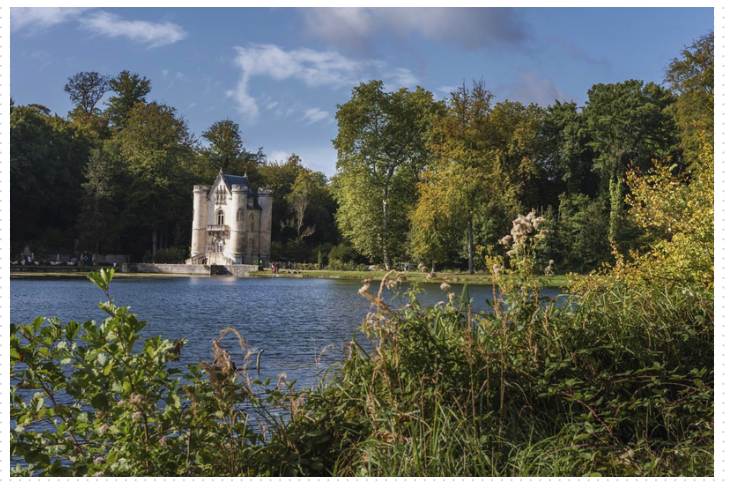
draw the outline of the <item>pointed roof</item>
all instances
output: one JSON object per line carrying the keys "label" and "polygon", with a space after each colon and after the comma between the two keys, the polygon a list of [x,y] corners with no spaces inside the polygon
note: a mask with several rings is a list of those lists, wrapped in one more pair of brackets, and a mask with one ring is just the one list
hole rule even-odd
{"label": "pointed roof", "polygon": [[247,198],[249,199],[253,198],[253,205],[248,205],[248,209],[262,209],[259,204],[256,194],[251,187],[247,175],[247,171],[244,176],[231,175],[222,173],[224,172],[220,168],[219,174],[210,190],[208,197],[210,198],[215,188],[217,188],[220,178],[224,181],[228,191],[232,191],[232,186],[235,185],[247,186]]}

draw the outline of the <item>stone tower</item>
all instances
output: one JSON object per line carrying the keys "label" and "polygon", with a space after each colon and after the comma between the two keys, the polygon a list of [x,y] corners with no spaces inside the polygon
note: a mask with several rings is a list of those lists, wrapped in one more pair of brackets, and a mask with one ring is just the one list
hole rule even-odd
{"label": "stone tower", "polygon": [[208,193],[211,187],[204,185],[196,185],[194,188],[192,236],[191,247],[191,256],[194,258],[199,255],[204,255],[206,250],[207,236],[208,212]]}
{"label": "stone tower", "polygon": [[226,246],[227,255],[236,263],[243,263],[245,254],[245,221],[248,191],[248,186],[244,184],[233,184],[231,188],[232,199],[230,205],[231,210],[229,222],[230,232],[230,236]]}

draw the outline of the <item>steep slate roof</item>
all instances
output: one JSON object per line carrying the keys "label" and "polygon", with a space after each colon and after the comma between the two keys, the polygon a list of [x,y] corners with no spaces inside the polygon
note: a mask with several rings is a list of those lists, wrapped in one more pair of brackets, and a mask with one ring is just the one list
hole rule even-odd
{"label": "steep slate roof", "polygon": [[227,185],[228,189],[232,189],[232,185],[244,185],[248,187],[247,194],[248,199],[253,198],[253,205],[247,205],[247,209],[254,209],[261,210],[257,197],[250,185],[247,176],[238,176],[234,175],[222,174],[223,179]]}

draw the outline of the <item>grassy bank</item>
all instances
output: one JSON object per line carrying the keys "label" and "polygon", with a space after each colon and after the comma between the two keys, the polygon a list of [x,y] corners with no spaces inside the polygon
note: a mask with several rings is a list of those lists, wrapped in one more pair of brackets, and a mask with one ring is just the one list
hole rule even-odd
{"label": "grassy bank", "polygon": [[[41,279],[54,280],[77,279],[88,280],[88,273],[82,272],[10,272],[10,279]],[[200,277],[205,278],[209,275],[194,275],[176,274],[154,273],[119,273],[114,276],[119,279],[142,278],[182,277]]]}
{"label": "grassy bank", "polygon": [[[383,271],[369,271],[365,272],[355,271],[341,271],[329,270],[307,271],[296,271],[296,273],[290,273],[284,269],[278,276],[283,277],[312,278],[337,279],[364,280],[381,281],[387,272]],[[453,284],[468,284],[493,285],[493,277],[489,274],[480,273],[472,275],[465,273],[437,273],[435,278],[430,279],[426,278],[427,273],[413,272],[407,272],[407,276],[410,281],[421,283],[441,283],[446,279]],[[570,278],[566,275],[556,275],[546,279],[546,285],[552,287],[566,287]],[[270,270],[249,273],[251,277],[274,277]]]}
{"label": "grassy bank", "polygon": [[[381,271],[333,271],[329,270],[311,271],[298,271],[291,273],[283,271],[277,276],[284,278],[308,278],[331,279],[363,280],[368,279],[374,281],[382,280],[387,272]],[[493,281],[491,275],[481,273],[473,275],[462,273],[439,273],[435,278],[427,279],[425,273],[409,272],[408,276],[411,281],[421,283],[441,283],[444,279],[453,284],[467,284],[492,285]],[[87,279],[88,273],[72,271],[42,272],[26,271],[22,272],[10,272],[10,279]],[[195,275],[152,273],[118,273],[114,276],[121,279],[133,278],[187,277],[185,276],[206,277],[205,275]],[[571,279],[566,275],[556,275],[545,280],[548,287],[566,287]],[[260,278],[262,277],[271,278],[275,276],[269,270],[250,272],[250,277]]]}

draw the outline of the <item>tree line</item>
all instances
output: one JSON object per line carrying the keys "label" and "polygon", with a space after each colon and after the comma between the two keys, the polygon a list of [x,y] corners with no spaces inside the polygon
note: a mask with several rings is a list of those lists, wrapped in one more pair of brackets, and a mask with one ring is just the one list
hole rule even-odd
{"label": "tree line", "polygon": [[432,93],[421,88],[387,93],[379,80],[354,87],[351,100],[337,107],[338,134],[333,143],[338,152],[337,172],[332,187],[339,206],[336,219],[344,238],[359,252],[389,269],[399,261],[420,260],[435,264],[467,267],[470,273],[486,264],[483,257],[509,249],[497,241],[510,230],[512,217],[535,209],[546,216],[549,235],[541,251],[544,261],[555,260],[558,270],[586,272],[610,259],[611,243],[623,250],[644,248],[652,239],[626,216],[626,175],[629,171],[646,172],[656,164],[671,166],[675,175],[690,171],[697,158],[700,132],[709,135],[713,144],[713,33],[709,33],[688,47],[667,66],[664,85],[636,80],[595,85],[588,91],[585,106],[559,101],[547,107],[511,101],[497,102],[482,80],[459,87],[446,100],[436,100]]}
{"label": "tree line", "polygon": [[275,190],[273,238],[276,255],[309,262],[313,250],[324,243],[327,251],[338,238],[333,219],[335,206],[325,175],[306,168],[295,153],[281,162],[268,160],[262,149],[248,151],[244,146],[239,124],[229,119],[217,121],[197,138],[174,107],[148,99],[152,81],[138,74],[124,71],[113,77],[85,71],[70,77],[65,89],[75,106],[64,118],[37,104],[17,107],[11,98],[11,241],[14,255],[28,245],[40,256],[52,249],[131,254],[134,260],[149,259],[180,261],[189,256],[193,185],[213,182],[219,171],[231,174],[247,175],[255,188],[266,186]]}
{"label": "tree line", "polygon": [[76,247],[93,252],[130,254],[136,259],[165,256],[179,259],[188,253],[192,215],[191,186],[213,181],[218,171],[248,175],[254,187],[268,186],[274,190],[272,258],[335,264],[350,262],[382,264],[389,269],[402,262],[424,261],[432,266],[468,269],[471,273],[486,266],[485,256],[503,253],[508,248],[497,242],[510,230],[512,217],[536,209],[545,216],[548,235],[540,252],[542,260],[554,260],[556,270],[586,272],[610,259],[612,245],[624,250],[644,248],[656,239],[626,215],[626,174],[646,172],[657,164],[670,166],[673,175],[690,174],[697,160],[701,134],[708,134],[713,145],[713,31],[686,47],[667,67],[663,84],[633,80],[592,86],[584,106],[558,101],[548,107],[505,100],[499,103],[482,80],[462,85],[442,101],[423,88],[387,92],[380,80],[354,86],[351,99],[337,109],[338,134],[333,141],[337,154],[337,172],[330,182],[324,174],[307,169],[295,153],[283,162],[269,161],[261,148],[251,152],[244,147],[239,125],[230,120],[219,120],[197,138],[174,107],[150,100],[151,80],[126,70],[113,77],[87,72],[75,74],[64,87],[75,107],[64,118],[39,105],[11,106],[11,246],[16,252],[28,243],[37,250]]}

